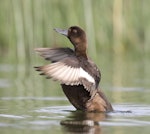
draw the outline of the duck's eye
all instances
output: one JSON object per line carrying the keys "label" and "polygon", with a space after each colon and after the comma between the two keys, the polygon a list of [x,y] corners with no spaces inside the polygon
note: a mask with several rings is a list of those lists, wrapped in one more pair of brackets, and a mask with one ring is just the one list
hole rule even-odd
{"label": "duck's eye", "polygon": [[77,30],[75,29],[73,29],[73,33],[77,33]]}

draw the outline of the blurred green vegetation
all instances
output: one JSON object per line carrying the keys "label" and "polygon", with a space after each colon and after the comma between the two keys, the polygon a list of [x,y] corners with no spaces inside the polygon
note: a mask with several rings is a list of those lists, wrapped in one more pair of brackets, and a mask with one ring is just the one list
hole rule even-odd
{"label": "blurred green vegetation", "polygon": [[150,41],[149,35],[150,37],[150,12],[149,8],[150,2],[149,0],[107,0],[62,0],[64,1],[56,0],[0,0],[1,4],[0,5],[0,55],[3,56],[4,55],[9,57],[13,62],[16,61],[22,64],[25,60],[29,61],[34,60],[33,51],[34,47],[51,47],[55,45],[64,46],[70,46],[70,43],[65,39],[56,34],[52,29],[56,27],[63,28],[67,28],[73,25],[77,25],[83,28],[86,32],[88,37],[89,47],[89,53],[94,59],[98,58],[97,53],[110,53],[112,52],[118,55],[122,55],[124,53],[134,53],[135,55],[144,54],[148,54],[150,51],[150,47],[149,43]]}
{"label": "blurred green vegetation", "polygon": [[[40,92],[48,93],[47,88],[50,84],[52,88],[58,88],[58,86],[51,84],[51,81],[47,81],[43,78],[39,78],[33,70],[33,66],[40,65],[44,60],[34,53],[34,48],[39,47],[73,47],[65,37],[58,34],[53,31],[53,28],[61,28],[65,29],[73,25],[77,25],[83,28],[87,34],[89,47],[88,51],[90,56],[96,63],[99,67],[102,73],[102,83],[115,86],[141,86],[140,82],[133,83],[136,77],[146,82],[149,78],[150,74],[149,68],[150,68],[149,60],[150,52],[150,12],[149,8],[150,2],[149,0],[0,0],[1,4],[0,5],[0,62],[7,64],[14,65],[10,73],[6,76],[6,72],[1,72],[1,76],[7,77],[14,79],[16,82],[17,89],[20,89],[19,94],[22,93],[21,89],[26,85],[25,87],[29,87],[28,90],[34,89],[39,89],[37,94],[41,94]],[[8,70],[7,66],[5,70]],[[45,89],[42,92],[41,89]]]}

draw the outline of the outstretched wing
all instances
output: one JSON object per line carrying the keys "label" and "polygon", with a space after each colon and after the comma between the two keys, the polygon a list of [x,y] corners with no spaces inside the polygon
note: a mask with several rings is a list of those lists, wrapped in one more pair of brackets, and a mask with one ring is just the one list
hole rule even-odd
{"label": "outstretched wing", "polygon": [[46,78],[51,78],[54,80],[58,81],[62,84],[71,85],[83,85],[85,89],[91,93],[96,89],[96,83],[94,77],[91,76],[86,70],[81,67],[79,61],[74,54],[74,52],[72,49],[68,48],[57,48],[53,49],[49,48],[39,48],[35,50],[43,57],[47,60],[49,60],[53,62],[53,63],[46,65],[38,67],[36,67],[36,70],[42,72],[41,75],[45,75],[48,77]]}
{"label": "outstretched wing", "polygon": [[56,62],[61,60],[69,56],[74,55],[74,51],[72,49],[68,48],[36,48],[35,51],[39,53],[39,55],[43,57],[47,60],[50,60],[52,62]]}

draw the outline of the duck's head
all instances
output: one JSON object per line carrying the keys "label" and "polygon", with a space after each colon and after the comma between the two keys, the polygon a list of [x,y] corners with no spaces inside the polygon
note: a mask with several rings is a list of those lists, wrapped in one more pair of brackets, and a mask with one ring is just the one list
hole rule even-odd
{"label": "duck's head", "polygon": [[69,38],[69,39],[74,46],[76,51],[85,51],[86,53],[87,42],[86,37],[86,33],[85,35],[84,29],[83,31],[80,27],[76,26],[72,26],[66,30],[55,28],[54,30],[59,33]]}

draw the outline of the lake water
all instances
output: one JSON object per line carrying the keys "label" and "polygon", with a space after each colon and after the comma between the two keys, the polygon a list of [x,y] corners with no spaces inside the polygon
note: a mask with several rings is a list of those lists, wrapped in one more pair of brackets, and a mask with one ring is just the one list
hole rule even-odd
{"label": "lake water", "polygon": [[37,72],[35,72],[32,65],[15,65],[9,64],[5,62],[1,62],[0,69],[0,134],[7,134],[11,133],[15,134],[20,133],[37,133],[35,134],[50,133],[55,134],[68,133],[107,134],[124,134],[128,133],[135,134],[149,134],[150,130],[150,82],[149,84],[150,77],[150,73],[149,69],[150,67],[149,60],[143,58],[139,59],[121,60],[117,58],[112,60],[114,61],[109,64],[107,61],[103,60],[97,65],[101,66],[102,76],[101,86],[109,100],[111,101],[115,111],[110,113],[87,113],[76,111],[74,107],[70,104],[64,95],[58,83],[50,80],[47,80],[43,77],[38,76]]}

